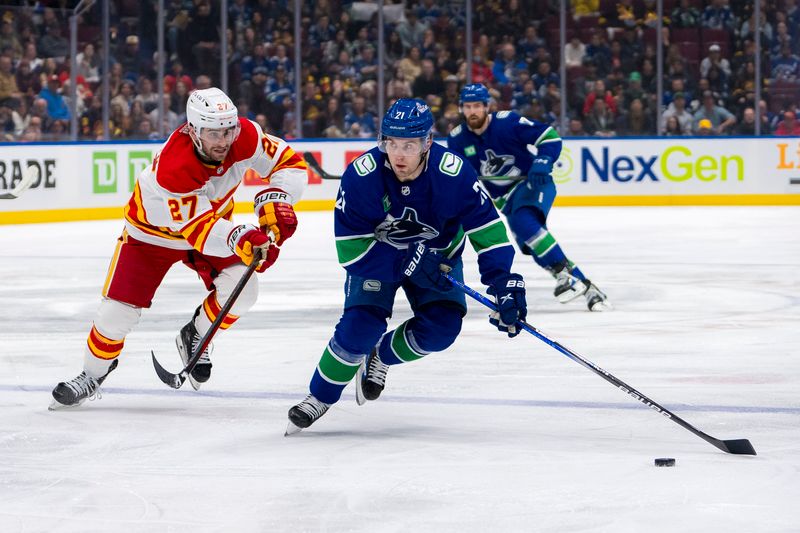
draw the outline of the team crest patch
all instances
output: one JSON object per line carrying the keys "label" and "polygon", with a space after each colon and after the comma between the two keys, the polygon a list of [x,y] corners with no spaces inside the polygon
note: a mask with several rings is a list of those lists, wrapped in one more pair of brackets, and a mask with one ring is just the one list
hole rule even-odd
{"label": "team crest patch", "polygon": [[465,147],[464,152],[466,156],[474,156],[476,155],[476,151],[475,146],[472,145]]}
{"label": "team crest patch", "polygon": [[419,220],[417,213],[413,208],[406,207],[403,212],[400,218],[395,218],[388,213],[386,219],[375,228],[375,237],[378,241],[387,243],[398,249],[405,249],[412,243],[422,240],[430,240],[435,238],[440,234],[435,228]]}
{"label": "team crest patch", "polygon": [[379,292],[381,289],[381,281],[377,280],[364,280],[362,287],[364,291],[375,292]]}

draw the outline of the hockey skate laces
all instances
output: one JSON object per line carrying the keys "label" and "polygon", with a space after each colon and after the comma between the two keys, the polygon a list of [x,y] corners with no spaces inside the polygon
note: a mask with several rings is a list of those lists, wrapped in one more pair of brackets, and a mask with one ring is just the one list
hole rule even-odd
{"label": "hockey skate laces", "polygon": [[306,399],[297,406],[299,410],[301,410],[315,419],[319,417],[327,411],[327,406],[323,403],[316,399],[313,395],[309,395]]}
{"label": "hockey skate laces", "polygon": [[388,371],[389,366],[382,362],[377,354],[371,359],[367,375],[367,379],[382,385],[384,384]]}
{"label": "hockey skate laces", "polygon": [[88,376],[84,371],[82,374],[72,380],[66,382],[66,386],[70,388],[77,397],[86,394],[86,397],[90,400],[99,399],[103,398],[100,392],[100,385],[95,378]]}

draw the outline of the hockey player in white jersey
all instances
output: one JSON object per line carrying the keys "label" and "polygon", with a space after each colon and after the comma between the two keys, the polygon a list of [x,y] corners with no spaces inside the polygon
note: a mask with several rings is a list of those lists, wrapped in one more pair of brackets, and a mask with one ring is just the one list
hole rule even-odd
{"label": "hockey player in white jersey", "polygon": [[[132,195],[124,210],[125,226],[114,253],[103,288],[101,303],[88,337],[84,355],[83,371],[74,379],[60,383],[54,388],[51,409],[77,406],[95,395],[108,374],[116,368],[125,338],[138,322],[143,308],[149,308],[153,297],[170,267],[179,261],[197,272],[209,292],[177,335],[176,344],[185,365],[205,333],[217,317],[237,282],[259,252],[261,257],[257,272],[263,272],[277,260],[281,245],[295,232],[298,223],[292,206],[301,197],[307,182],[306,163],[284,140],[264,133],[256,123],[238,116],[236,107],[224,92],[216,88],[193,91],[187,102],[187,122],[172,133],[152,162],[139,176]],[[255,197],[254,206],[260,227],[235,224],[232,220],[234,206],[233,195],[248,168],[264,178],[265,186]],[[227,329],[256,302],[258,290],[257,280],[252,276],[219,328]],[[196,390],[210,378],[210,344],[188,378]]]}

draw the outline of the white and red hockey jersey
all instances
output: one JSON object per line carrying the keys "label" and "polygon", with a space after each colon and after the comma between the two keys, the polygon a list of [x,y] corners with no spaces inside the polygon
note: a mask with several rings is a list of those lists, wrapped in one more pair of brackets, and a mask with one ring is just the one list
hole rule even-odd
{"label": "white and red hockey jersey", "polygon": [[241,131],[221,165],[207,165],[198,158],[185,124],[171,134],[149,167],[145,168],[138,177],[133,193],[124,211],[127,234],[138,240],[173,249],[195,249],[206,255],[225,257],[233,253],[227,242],[228,236],[236,225],[231,221],[234,205],[233,195],[247,170],[253,169],[269,188],[279,188],[287,193],[292,204],[300,199],[307,183],[307,167],[303,159],[282,139],[263,133],[257,123],[240,117]]}

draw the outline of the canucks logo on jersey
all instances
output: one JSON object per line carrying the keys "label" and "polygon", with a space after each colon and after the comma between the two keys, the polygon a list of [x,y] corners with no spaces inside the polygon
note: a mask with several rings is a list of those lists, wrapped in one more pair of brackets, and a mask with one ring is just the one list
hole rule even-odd
{"label": "canucks logo on jersey", "polygon": [[375,230],[375,236],[377,240],[391,245],[399,249],[405,249],[411,243],[423,240],[428,240],[436,238],[439,234],[437,230],[431,226],[419,221],[417,212],[412,208],[406,207],[403,212],[400,218],[395,218],[387,213],[386,219],[377,226]]}
{"label": "canucks logo on jersey", "polygon": [[480,169],[480,174],[486,176],[515,176],[520,174],[519,169],[514,166],[515,158],[513,155],[497,154],[491,149],[487,148],[484,153],[486,158],[481,160]]}

